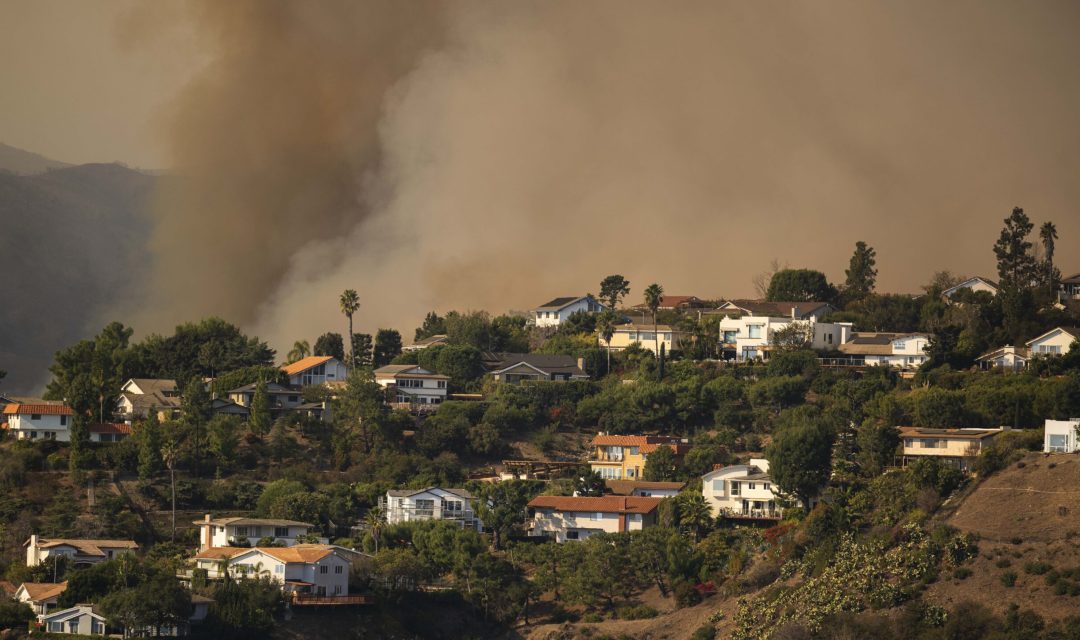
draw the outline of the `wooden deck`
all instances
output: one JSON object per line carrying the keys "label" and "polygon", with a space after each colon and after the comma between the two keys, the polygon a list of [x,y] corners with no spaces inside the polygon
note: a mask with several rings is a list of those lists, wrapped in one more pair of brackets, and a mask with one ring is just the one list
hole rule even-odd
{"label": "wooden deck", "polygon": [[369,595],[322,596],[303,594],[294,594],[291,599],[291,605],[296,606],[332,606],[355,605],[369,605],[374,604],[374,597]]}

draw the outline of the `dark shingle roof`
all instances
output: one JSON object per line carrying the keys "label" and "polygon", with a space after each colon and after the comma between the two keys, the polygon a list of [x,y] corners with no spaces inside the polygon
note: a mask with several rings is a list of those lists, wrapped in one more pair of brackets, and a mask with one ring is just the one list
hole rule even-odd
{"label": "dark shingle roof", "polygon": [[562,297],[556,298],[536,308],[538,309],[560,309],[569,305],[583,298],[585,296],[574,296],[572,297]]}
{"label": "dark shingle roof", "polygon": [[565,374],[583,376],[588,375],[577,365],[577,361],[573,356],[548,354],[531,354],[503,353],[484,353],[483,358],[483,363],[488,372],[500,371],[519,364],[524,363],[549,374]]}

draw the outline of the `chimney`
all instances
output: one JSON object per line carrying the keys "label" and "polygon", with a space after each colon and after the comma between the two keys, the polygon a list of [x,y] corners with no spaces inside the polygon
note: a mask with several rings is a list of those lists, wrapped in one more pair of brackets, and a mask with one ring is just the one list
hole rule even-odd
{"label": "chimney", "polygon": [[585,371],[585,359],[582,357],[578,357],[577,360],[577,367],[583,371]]}
{"label": "chimney", "polygon": [[797,305],[793,305],[791,311],[791,316],[792,320],[796,320],[799,311],[799,307]]}
{"label": "chimney", "polygon": [[726,466],[725,465],[721,463],[717,463],[713,465],[713,471],[719,470],[724,468]]}

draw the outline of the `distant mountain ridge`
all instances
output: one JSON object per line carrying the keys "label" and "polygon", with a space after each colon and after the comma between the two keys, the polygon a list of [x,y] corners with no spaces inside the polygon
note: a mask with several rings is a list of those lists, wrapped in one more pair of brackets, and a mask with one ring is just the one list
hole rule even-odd
{"label": "distant mountain ridge", "polygon": [[5,144],[0,142],[0,171],[4,171],[18,175],[36,175],[52,169],[59,169],[69,167],[73,165],[46,157],[42,155]]}

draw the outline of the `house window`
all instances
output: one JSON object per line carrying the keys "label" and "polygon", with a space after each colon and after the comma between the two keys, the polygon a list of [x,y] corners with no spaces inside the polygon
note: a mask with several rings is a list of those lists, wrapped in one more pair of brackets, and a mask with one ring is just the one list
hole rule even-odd
{"label": "house window", "polygon": [[631,447],[630,448],[630,455],[636,456],[639,455],[639,447],[635,446]]}
{"label": "house window", "polygon": [[343,572],[343,568],[341,565],[337,565],[336,567],[335,565],[335,574],[342,574]]}
{"label": "house window", "polygon": [[334,595],[338,595],[342,593],[342,589],[340,585],[335,585],[333,589],[333,591]]}
{"label": "house window", "polygon": [[288,397],[288,401],[292,403],[298,402],[299,398],[297,395],[291,395],[289,396]]}
{"label": "house window", "polygon": [[67,416],[65,415],[61,415],[60,418],[60,422],[61,426],[66,426],[67,424]]}
{"label": "house window", "polygon": [[829,344],[833,344],[833,334],[831,333],[826,333],[825,335],[827,343]]}
{"label": "house window", "polygon": [[35,439],[38,437],[38,433],[35,431],[30,431],[30,437],[31,439]]}
{"label": "house window", "polygon": [[74,634],[78,633],[79,620],[77,618],[72,620],[68,621],[68,625],[69,633]]}
{"label": "house window", "polygon": [[598,521],[603,519],[603,513],[601,512],[596,512],[591,515],[591,520]]}
{"label": "house window", "polygon": [[758,325],[748,325],[748,338],[761,338],[763,325]]}
{"label": "house window", "polygon": [[724,491],[724,481],[719,479],[713,481],[713,491],[721,493]]}
{"label": "house window", "polygon": [[731,495],[736,496],[740,495],[740,483],[736,481],[731,481]]}
{"label": "house window", "polygon": [[434,499],[416,499],[416,516],[430,518],[434,515]]}
{"label": "house window", "polygon": [[755,490],[756,488],[756,483],[750,482],[748,488],[750,490]]}
{"label": "house window", "polygon": [[669,332],[665,332],[663,335],[662,339],[670,342],[672,338],[672,334]]}
{"label": "house window", "polygon": [[49,625],[49,632],[62,633],[63,631],[63,624],[60,622],[51,622]]}
{"label": "house window", "polygon": [[275,566],[275,573],[279,574],[283,574],[284,572],[284,566],[282,565],[279,565]]}
{"label": "house window", "polygon": [[770,483],[763,483],[763,489],[766,491],[770,491]]}
{"label": "house window", "polygon": [[328,574],[329,567],[324,565],[323,565],[319,567],[319,573],[322,574]]}
{"label": "house window", "polygon": [[274,532],[275,537],[288,537],[289,531],[288,527],[275,527]]}
{"label": "house window", "polygon": [[630,342],[637,341],[637,333],[633,331],[629,331],[631,332],[628,332],[628,339]]}
{"label": "house window", "polygon": [[437,388],[442,389],[443,389],[447,388],[447,384],[445,380],[439,380],[437,383]]}
{"label": "house window", "polygon": [[36,421],[41,419],[41,414],[31,414],[31,420]]}
{"label": "house window", "polygon": [[236,527],[235,532],[236,537],[249,537],[249,528],[245,526],[241,527]]}
{"label": "house window", "polygon": [[575,530],[576,531],[568,531],[566,534],[566,539],[569,540],[578,540],[579,538],[579,532]]}
{"label": "house window", "polygon": [[898,351],[900,350],[904,350],[906,346],[906,342],[902,341],[895,341],[893,344],[893,348]]}

